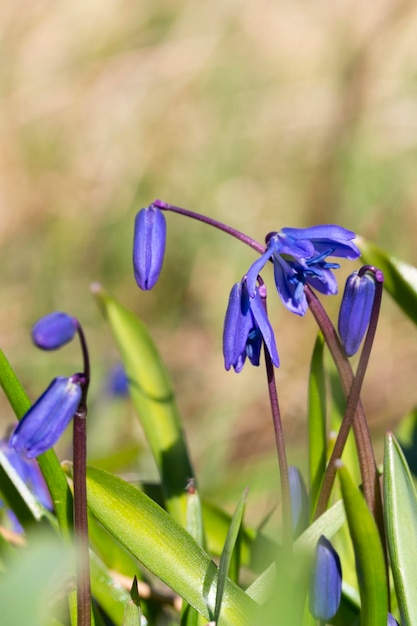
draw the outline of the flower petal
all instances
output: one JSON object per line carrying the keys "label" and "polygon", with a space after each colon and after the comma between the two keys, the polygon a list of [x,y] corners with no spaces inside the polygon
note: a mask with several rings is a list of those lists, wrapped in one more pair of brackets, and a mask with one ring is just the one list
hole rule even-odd
{"label": "flower petal", "polygon": [[223,350],[225,365],[225,369],[229,370],[232,364],[237,372],[242,369],[245,358],[243,356],[246,352],[246,344],[248,336],[252,326],[252,322],[249,307],[249,302],[242,302],[243,290],[242,281],[234,285],[231,291],[225,318],[223,336]]}
{"label": "flower petal", "polygon": [[273,330],[264,307],[259,291],[257,290],[253,298],[251,298],[250,305],[254,318],[259,329],[266,347],[273,363],[277,367],[279,367],[280,363]]}
{"label": "flower petal", "polygon": [[329,251],[328,256],[334,256],[352,259],[358,258],[361,254],[359,249],[352,241],[356,236],[354,232],[334,224],[325,224],[303,229],[295,228],[283,228],[280,232],[296,239],[309,239],[314,245],[316,252],[320,254]]}

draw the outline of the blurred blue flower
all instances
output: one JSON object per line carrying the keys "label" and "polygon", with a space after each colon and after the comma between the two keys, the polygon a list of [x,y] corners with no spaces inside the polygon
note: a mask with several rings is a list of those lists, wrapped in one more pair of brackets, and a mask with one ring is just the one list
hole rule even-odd
{"label": "blurred blue flower", "polygon": [[277,233],[272,233],[267,236],[267,248],[264,254],[252,264],[247,274],[248,289],[251,296],[254,292],[257,276],[268,260],[272,259],[274,266],[274,276],[277,289],[282,301],[289,310],[300,315],[304,315],[308,306],[303,287],[308,284],[322,293],[328,295],[337,293],[337,284],[332,270],[340,267],[337,263],[328,262],[326,257],[338,257],[354,259],[360,256],[360,251],[352,241],[355,237],[355,233],[336,225],[320,225],[305,229],[285,228]]}
{"label": "blurred blue flower", "polygon": [[32,328],[32,338],[35,345],[40,348],[46,350],[54,350],[59,348],[72,340],[77,331],[78,325],[78,321],[73,317],[63,312],[56,311],[41,318]]}
{"label": "blurred blue flower", "polygon": [[362,274],[355,270],[347,279],[343,296],[339,312],[338,325],[339,334],[347,356],[352,356],[357,352],[367,330],[372,312],[375,294],[375,282],[373,276],[366,272]]}
{"label": "blurred blue flower", "polygon": [[152,205],[139,211],[135,220],[133,251],[133,263],[136,282],[141,289],[146,290],[152,289],[159,277],[162,267],[164,258],[166,241],[166,221],[163,212]]}
{"label": "blurred blue flower", "polygon": [[399,626],[399,624],[397,620],[393,617],[391,613],[388,613],[387,626]]}
{"label": "blurred blue flower", "polygon": [[292,524],[294,537],[297,537],[308,527],[309,503],[307,489],[302,475],[299,469],[294,466],[289,466],[288,471],[291,502]]}
{"label": "blurred blue flower", "polygon": [[9,441],[9,446],[18,453],[30,458],[36,457],[43,453],[53,446],[62,434],[77,410],[82,396],[81,379],[80,375],[75,375],[69,378],[63,377],[56,377],[47,389],[26,413],[16,427]]}
{"label": "blurred blue flower", "polygon": [[313,571],[310,583],[309,602],[309,608],[311,613],[314,618],[327,622],[335,616],[339,607],[341,598],[342,573],[341,569],[340,558],[330,542],[322,535],[319,540],[317,546]]}
{"label": "blurred blue flower", "polygon": [[[36,460],[26,458],[9,447],[6,440],[0,440],[0,447],[1,450],[22,480],[42,505],[49,510],[53,509],[51,497],[42,474]],[[13,527],[14,532],[22,533],[23,529],[13,511],[5,507],[3,502],[0,499],[0,508],[4,507]]]}
{"label": "blurred blue flower", "polygon": [[260,354],[263,341],[275,366],[279,367],[279,359],[274,334],[261,299],[261,293],[266,294],[265,286],[255,287],[253,295],[249,296],[246,279],[232,286],[225,318],[223,338],[223,351],[226,371],[232,366],[236,372],[241,372],[247,356],[253,365],[258,366],[260,361]]}
{"label": "blurred blue flower", "polygon": [[129,394],[129,382],[124,366],[119,362],[110,372],[107,381],[107,391],[111,396],[118,397],[127,397]]}

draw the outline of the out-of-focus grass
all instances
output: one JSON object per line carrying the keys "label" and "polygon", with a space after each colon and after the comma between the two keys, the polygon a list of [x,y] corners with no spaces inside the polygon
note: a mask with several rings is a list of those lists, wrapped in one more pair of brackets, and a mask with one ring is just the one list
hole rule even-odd
{"label": "out-of-focus grass", "polygon": [[[38,353],[30,344],[29,329],[34,320],[53,309],[65,309],[81,318],[92,346],[93,389],[98,393],[107,368],[116,356],[105,327],[87,289],[96,280],[147,320],[173,373],[194,454],[208,485],[217,466],[246,463],[271,452],[273,440],[262,372],[248,368],[238,376],[223,371],[221,353],[222,320],[230,286],[240,278],[254,258],[252,252],[204,226],[168,215],[168,251],[161,281],[152,293],[140,294],[133,280],[130,253],[134,212],[156,197],[213,215],[262,240],[265,233],[283,226],[305,226],[321,222],[339,222],[384,246],[411,263],[417,264],[414,240],[417,227],[417,99],[417,14],[413,1],[387,0],[366,6],[354,0],[310,4],[280,0],[200,0],[196,2],[74,0],[68,3],[39,1],[7,3],[1,8],[0,145],[1,344],[33,398],[41,392],[53,375],[79,369],[76,345],[55,355]],[[365,400],[373,427],[383,429],[415,403],[416,332],[387,301],[365,389]],[[269,311],[275,324],[282,365],[277,375],[286,430],[296,449],[304,435],[306,380],[315,331],[311,318],[294,319],[277,303],[271,279]],[[118,436],[113,417],[118,412],[100,404],[91,427],[90,450],[98,454]],[[4,400],[0,403],[4,428],[13,418]],[[338,302],[331,302],[331,310],[336,316]]]}

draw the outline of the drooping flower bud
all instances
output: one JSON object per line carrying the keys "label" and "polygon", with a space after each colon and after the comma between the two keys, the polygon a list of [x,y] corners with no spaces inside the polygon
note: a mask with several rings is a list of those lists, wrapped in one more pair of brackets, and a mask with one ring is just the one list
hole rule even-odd
{"label": "drooping flower bud", "polygon": [[78,322],[75,318],[66,313],[57,311],[49,314],[41,318],[32,328],[32,340],[36,346],[44,350],[56,350],[72,340],[77,332]]}
{"label": "drooping flower bud", "polygon": [[298,537],[306,528],[308,524],[308,496],[306,486],[302,475],[299,469],[294,466],[289,466],[288,470],[289,484],[291,503],[292,523],[294,538]]}
{"label": "drooping flower bud", "polygon": [[138,212],[135,221],[133,252],[133,263],[136,282],[141,289],[146,290],[152,289],[159,277],[161,271],[164,258],[166,239],[166,221],[163,212],[152,205]]}
{"label": "drooping flower bud", "polygon": [[330,542],[322,535],[319,540],[317,545],[314,566],[311,580],[309,596],[309,609],[314,618],[326,622],[334,617],[339,607],[341,598],[342,573],[341,569],[340,558]]}
{"label": "drooping flower bud", "polygon": [[17,425],[9,441],[9,446],[19,453],[29,458],[37,457],[52,447],[62,434],[77,410],[82,396],[81,380],[79,375],[75,375],[69,378],[65,377],[58,377],[54,379],[46,390],[28,411]]}
{"label": "drooping flower bud", "polygon": [[369,324],[373,306],[375,294],[375,284],[373,276],[367,272],[361,274],[355,270],[347,279],[339,313],[338,326],[339,334],[347,356],[351,356],[356,353],[363,339]]}

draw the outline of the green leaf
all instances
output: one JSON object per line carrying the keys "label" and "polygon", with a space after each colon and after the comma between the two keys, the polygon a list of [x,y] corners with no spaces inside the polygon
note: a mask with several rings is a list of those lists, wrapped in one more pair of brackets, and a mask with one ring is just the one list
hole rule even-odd
{"label": "green leaf", "polygon": [[310,509],[313,513],[315,509],[326,466],[327,447],[326,426],[326,395],[325,374],[323,358],[324,350],[324,341],[323,336],[319,332],[314,348],[310,367],[308,401],[308,427],[309,457]]}
{"label": "green leaf", "polygon": [[[56,515],[61,529],[65,534],[69,533],[72,526],[72,495],[67,482],[65,475],[53,450],[49,450],[37,459],[51,495],[53,502]],[[0,348],[0,383],[18,420],[20,420],[31,406],[30,402],[23,388],[10,365],[2,350]]]}
{"label": "green leaf", "polygon": [[415,582],[417,555],[417,497],[412,478],[406,461],[399,445],[392,433],[387,433],[385,445],[384,466],[384,509],[388,546],[394,583],[403,626],[414,626],[417,622],[417,598]]}
{"label": "green leaf", "polygon": [[119,350],[129,381],[131,396],[160,473],[163,490],[169,512],[182,524],[186,524],[186,495],[185,490],[188,480],[194,476],[181,426],[179,413],[176,405],[172,386],[161,358],[156,347],[143,323],[132,313],[104,292],[99,285],[94,285],[93,292],[110,327]]}
{"label": "green leaf", "polygon": [[137,580],[135,576],[134,578],[130,595],[131,597],[126,606],[124,615],[123,620],[122,626],[140,626],[141,622],[142,613],[140,608],[139,595],[138,591]]}
{"label": "green leaf", "polygon": [[386,626],[388,609],[388,592],[383,551],[376,523],[366,504],[363,496],[352,480],[346,468],[341,466],[338,470],[349,529],[355,553],[357,572],[361,601],[361,626]]}
{"label": "green leaf", "polygon": [[[206,553],[195,541],[184,528],[147,496],[123,480],[99,469],[90,467],[87,471],[88,504],[93,513],[111,534],[117,539],[152,572],[201,613],[208,620],[212,619],[215,604],[217,580],[217,568]],[[228,579],[225,586],[222,610],[219,626],[243,626],[252,624],[251,615],[256,605],[242,590]]]}
{"label": "green leaf", "polygon": [[232,518],[224,547],[221,555],[219,567],[218,580],[215,606],[214,621],[218,622],[222,605],[223,596],[226,583],[229,572],[233,554],[242,524],[245,505],[248,491],[246,488],[240,499],[238,505]]}
{"label": "green leaf", "polygon": [[363,238],[359,238],[359,244],[362,254],[362,258],[365,263],[376,266],[384,272],[384,287],[401,308],[408,317],[417,325],[417,268],[406,263],[388,254],[384,251]]}

